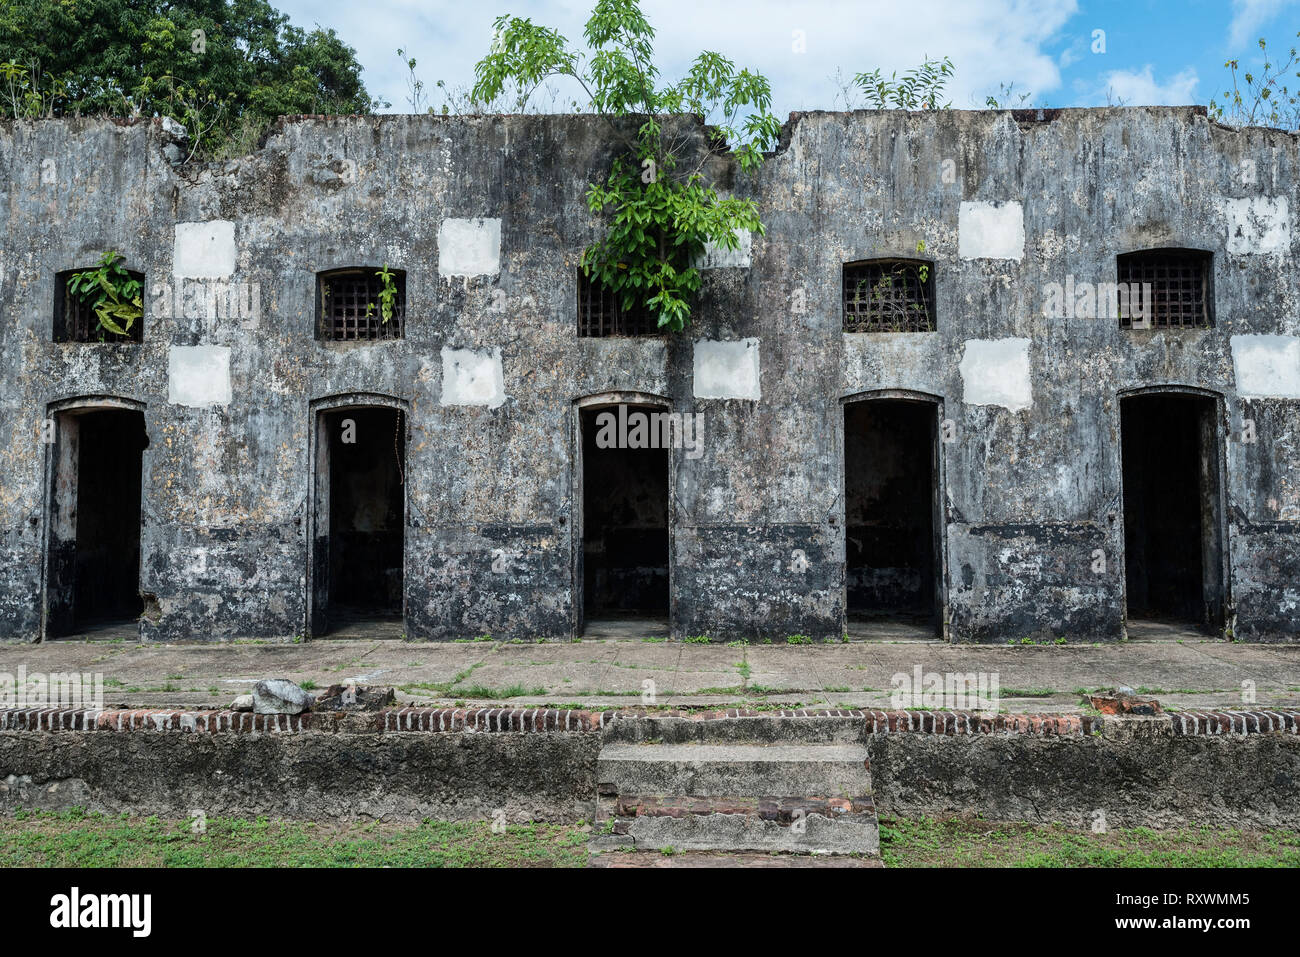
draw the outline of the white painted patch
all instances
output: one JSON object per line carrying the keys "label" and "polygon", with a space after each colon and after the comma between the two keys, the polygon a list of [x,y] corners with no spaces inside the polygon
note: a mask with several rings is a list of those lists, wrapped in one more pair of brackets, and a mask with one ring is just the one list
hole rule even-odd
{"label": "white painted patch", "polygon": [[1300,398],[1300,337],[1283,335],[1234,335],[1230,340],[1238,394],[1244,397]]}
{"label": "white painted patch", "polygon": [[438,232],[439,272],[441,277],[494,275],[500,272],[501,220],[497,218],[489,219],[468,219],[450,218],[442,221]]}
{"label": "white painted patch", "polygon": [[962,259],[994,259],[1019,261],[1023,258],[1025,239],[1023,207],[1020,202],[1012,201],[995,203],[980,201],[966,201],[961,203],[959,213],[958,252]]}
{"label": "white painted patch", "polygon": [[500,349],[495,347],[488,351],[453,349],[443,347],[441,351],[443,377],[440,404],[444,406],[484,406],[495,409],[506,401],[504,385],[503,367]]}
{"label": "white painted patch", "polygon": [[698,265],[700,269],[729,268],[746,268],[751,266],[752,252],[752,234],[750,230],[738,229],[735,234],[739,245],[732,251],[711,243],[707,244]]}
{"label": "white painted patch", "polygon": [[1291,243],[1291,235],[1288,198],[1284,196],[1220,199],[1220,206],[1226,222],[1228,252],[1238,254],[1264,254],[1289,252]]}
{"label": "white painted patch", "polygon": [[743,340],[729,341],[697,340],[694,345],[693,361],[694,375],[694,397],[704,399],[740,399],[757,400],[761,398],[760,381],[760,359],[759,338],[748,338]]}
{"label": "white painted patch", "polygon": [[230,348],[222,346],[172,346],[169,351],[168,376],[169,403],[193,407],[205,407],[230,404],[232,395],[230,368]]}
{"label": "white painted patch", "polygon": [[1007,338],[995,340],[965,340],[964,353],[959,367],[963,381],[963,403],[971,405],[996,405],[1015,412],[1032,407],[1032,395],[1028,338]]}
{"label": "white painted patch", "polygon": [[173,275],[182,278],[221,278],[229,276],[235,271],[236,251],[233,221],[216,220],[205,222],[176,223],[173,256]]}

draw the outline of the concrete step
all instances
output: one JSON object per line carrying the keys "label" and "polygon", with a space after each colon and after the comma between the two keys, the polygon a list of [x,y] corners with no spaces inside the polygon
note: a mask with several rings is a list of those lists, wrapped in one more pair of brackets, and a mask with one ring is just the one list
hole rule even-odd
{"label": "concrete step", "polygon": [[667,744],[698,743],[859,743],[863,741],[864,723],[862,717],[834,716],[788,717],[760,715],[746,717],[699,719],[654,716],[618,718],[605,728],[604,739],[607,743],[630,743],[659,742]]}
{"label": "concrete step", "polygon": [[660,850],[597,852],[591,855],[588,866],[596,868],[627,869],[656,868],[777,868],[880,868],[884,865],[879,857],[852,857],[841,855],[813,855],[797,853],[779,853],[744,851],[698,851],[666,853]]}
{"label": "concrete step", "polygon": [[862,719],[844,716],[788,717],[768,716],[697,719],[678,717],[619,718],[606,728],[597,766],[597,824],[589,844],[593,853],[653,850],[789,856],[840,855],[879,857],[879,837]]}
{"label": "concrete step", "polygon": [[607,743],[598,757],[597,780],[604,794],[649,794],[705,797],[714,796],[762,797],[792,795],[818,795],[828,797],[868,797],[871,793],[867,748],[858,744],[641,744]]}
{"label": "concrete step", "polygon": [[671,849],[677,851],[739,851],[793,854],[840,854],[877,855],[880,846],[874,804],[868,796],[854,799],[793,796],[784,798],[694,797],[620,794],[616,799],[603,801],[598,836],[592,843],[593,850],[633,849]]}
{"label": "concrete step", "polygon": [[626,833],[637,849],[672,849],[686,851],[751,851],[811,854],[879,854],[879,841],[875,815],[847,815],[833,818],[818,814],[808,815],[799,827],[744,814],[719,813],[682,817],[639,817],[631,819]]}

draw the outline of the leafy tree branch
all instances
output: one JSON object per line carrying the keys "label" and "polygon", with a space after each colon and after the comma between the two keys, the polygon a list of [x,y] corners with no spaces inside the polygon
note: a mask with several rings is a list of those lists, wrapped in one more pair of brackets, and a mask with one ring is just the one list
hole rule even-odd
{"label": "leafy tree branch", "polygon": [[690,300],[701,284],[696,262],[708,245],[735,250],[740,230],[764,232],[757,205],[753,200],[721,197],[702,172],[710,151],[701,148],[670,117],[690,112],[712,123],[716,134],[731,146],[741,170],[755,172],[779,136],[780,124],[770,111],[771,91],[767,79],[710,50],[698,55],[682,79],[665,83],[654,61],[654,31],[635,0],[597,0],[584,31],[586,50],[574,49],[560,32],[523,18],[503,16],[495,21],[495,39],[488,54],[476,65],[472,100],[490,103],[513,83],[525,97],[553,78],[569,78],[582,89],[591,110],[604,118],[620,151],[604,181],[590,184],[586,194],[588,209],[607,218],[605,235],[584,251],[581,264],[588,277],[619,294],[623,309],[646,308],[663,327],[681,331],[690,319]]}
{"label": "leafy tree branch", "polygon": [[366,92],[354,51],[330,29],[304,31],[264,0],[8,0],[0,5],[0,92],[5,112],[16,118],[71,115],[169,116],[188,127],[199,155],[210,158],[242,153],[274,116],[299,113],[367,113],[383,106]]}

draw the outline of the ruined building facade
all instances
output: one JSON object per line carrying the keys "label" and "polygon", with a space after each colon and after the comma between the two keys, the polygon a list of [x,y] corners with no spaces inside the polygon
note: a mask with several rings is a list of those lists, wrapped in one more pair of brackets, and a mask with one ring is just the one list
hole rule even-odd
{"label": "ruined building facade", "polygon": [[[117,620],[150,641],[317,637],[369,616],[414,639],[571,637],[604,618],[639,615],[675,637],[835,639],[894,621],[956,641],[1113,640],[1151,619],[1258,642],[1300,639],[1300,310],[1294,264],[1297,139],[1277,130],[1223,128],[1195,109],[810,113],[791,117],[779,148],[752,179],[716,154],[706,168],[725,191],[757,200],[767,231],[707,255],[704,285],[685,334],[660,334],[579,278],[579,254],[600,232],[582,197],[613,156],[602,121],[589,117],[305,117],[280,120],[258,152],[227,164],[177,166],[162,126],[76,119],[0,125],[0,194],[6,219],[0,279],[0,639],[26,641],[80,634]],[[112,249],[142,285],[143,316],[126,341],[98,341],[93,315],[65,286]],[[608,448],[599,431],[644,413],[670,448]]]}

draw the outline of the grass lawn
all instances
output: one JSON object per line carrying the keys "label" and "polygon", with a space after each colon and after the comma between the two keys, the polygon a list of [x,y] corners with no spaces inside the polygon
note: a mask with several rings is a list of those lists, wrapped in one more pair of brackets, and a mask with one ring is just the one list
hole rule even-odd
{"label": "grass lawn", "polygon": [[1114,868],[1159,867],[1300,867],[1300,832],[1285,830],[1249,831],[1203,828],[1157,831],[1148,828],[1112,829],[1102,835],[1060,827],[951,818],[890,819],[881,817],[881,855],[887,867],[1091,867]]}
{"label": "grass lawn", "polygon": [[[340,867],[580,867],[586,864],[587,829],[576,825],[512,824],[501,833],[493,833],[489,822],[424,822],[420,824],[331,824],[264,819],[208,818],[205,833],[193,833],[190,821],[103,815],[74,810],[58,813],[20,811],[0,818],[0,867],[68,866],[73,867],[282,867],[305,866]],[[895,867],[1300,867],[1300,832],[1222,830],[1199,828],[1159,832],[1144,828],[1112,830],[1102,835],[1051,826],[997,823],[963,819],[881,819],[881,853],[886,866]]]}
{"label": "grass lawn", "polygon": [[490,822],[424,822],[418,825],[369,823],[347,824],[240,818],[208,818],[205,833],[193,834],[191,821],[102,815],[74,810],[60,813],[20,812],[0,819],[0,867],[60,866],[77,867],[380,867],[572,867],[585,865],[587,834],[573,826],[533,824],[507,826],[503,833],[493,833]]}

